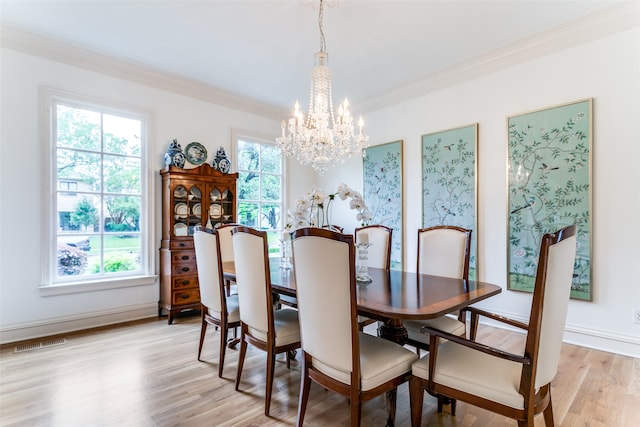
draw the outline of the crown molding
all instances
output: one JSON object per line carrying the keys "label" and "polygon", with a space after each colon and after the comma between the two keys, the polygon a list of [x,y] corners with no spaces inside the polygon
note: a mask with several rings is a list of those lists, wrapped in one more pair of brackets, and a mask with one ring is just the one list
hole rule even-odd
{"label": "crown molding", "polygon": [[200,82],[157,70],[140,63],[95,52],[81,46],[61,42],[3,24],[1,31],[0,46],[43,58],[107,75],[116,78],[130,81],[158,89],[197,99],[233,109],[274,119],[280,120],[287,111],[282,108],[278,107],[240,96]]}
{"label": "crown molding", "polygon": [[608,36],[640,25],[640,2],[632,1],[624,1],[603,10],[542,33],[517,41],[483,55],[476,57],[407,84],[357,103],[358,110],[362,112],[370,112],[445,88],[464,81],[514,65]]}
{"label": "crown molding", "polygon": [[[623,1],[611,7],[542,33],[523,39],[396,88],[356,103],[355,107],[362,112],[370,112],[412,99],[497,70],[608,36],[640,25],[640,3],[636,1]],[[200,82],[157,70],[131,60],[109,56],[99,52],[91,51],[79,44],[74,45],[50,39],[3,24],[0,33],[0,46],[107,75],[245,112],[277,120],[290,114],[287,109],[240,96]]]}

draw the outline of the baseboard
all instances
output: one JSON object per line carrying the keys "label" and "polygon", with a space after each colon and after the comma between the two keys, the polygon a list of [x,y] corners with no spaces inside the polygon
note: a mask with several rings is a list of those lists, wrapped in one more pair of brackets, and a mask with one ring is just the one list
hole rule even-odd
{"label": "baseboard", "polygon": [[[640,358],[640,337],[636,336],[620,334],[615,334],[607,331],[591,329],[573,325],[566,325],[563,341],[565,343],[607,352],[636,358]],[[514,328],[502,323],[481,317],[480,324],[522,333],[521,329]],[[528,319],[501,313],[497,313],[523,322],[528,322]]]}
{"label": "baseboard", "polygon": [[150,303],[140,305],[123,307],[113,310],[109,310],[55,318],[46,319],[35,322],[0,326],[0,344],[4,344],[60,334],[131,321],[158,316],[158,307],[156,303]]}

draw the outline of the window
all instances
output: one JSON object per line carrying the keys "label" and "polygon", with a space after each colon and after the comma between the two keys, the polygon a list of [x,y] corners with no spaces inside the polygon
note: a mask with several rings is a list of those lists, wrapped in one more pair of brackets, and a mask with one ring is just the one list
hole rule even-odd
{"label": "window", "polygon": [[51,216],[45,219],[48,232],[45,280],[45,285],[89,284],[99,282],[114,282],[147,276],[150,270],[149,238],[153,231],[148,219],[150,201],[146,169],[146,140],[148,116],[142,113],[114,107],[96,101],[47,90],[45,103],[48,108],[46,117],[50,118],[48,135],[49,173],[44,174]]}
{"label": "window", "polygon": [[274,141],[252,137],[238,136],[235,139],[236,145],[235,150],[237,162],[237,170],[239,174],[237,189],[238,193],[238,222],[255,228],[269,231],[270,252],[279,252],[279,236],[284,224],[283,193],[284,184],[283,161],[281,150]]}

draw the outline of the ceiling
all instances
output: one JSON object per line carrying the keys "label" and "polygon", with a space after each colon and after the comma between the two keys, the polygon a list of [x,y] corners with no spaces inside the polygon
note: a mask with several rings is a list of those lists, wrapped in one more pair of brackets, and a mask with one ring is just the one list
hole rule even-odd
{"label": "ceiling", "polygon": [[[309,78],[315,52],[319,50],[318,0],[208,0],[195,1],[147,0],[141,1],[109,0],[59,1],[1,0],[0,13],[2,26],[107,56],[174,78],[183,79],[273,107],[289,109],[298,98],[303,106],[308,102]],[[620,2],[613,0],[410,0],[324,0],[324,31],[333,79],[334,103],[348,96],[352,104],[361,104],[434,75],[442,75],[459,65],[483,58],[534,37],[580,21]]]}

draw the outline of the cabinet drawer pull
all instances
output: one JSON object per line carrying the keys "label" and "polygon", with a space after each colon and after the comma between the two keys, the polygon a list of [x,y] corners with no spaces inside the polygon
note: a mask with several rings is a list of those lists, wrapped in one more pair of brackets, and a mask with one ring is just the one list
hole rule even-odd
{"label": "cabinet drawer pull", "polygon": [[189,258],[189,256],[188,255],[184,255],[180,258],[182,258],[182,260],[188,260]]}
{"label": "cabinet drawer pull", "polygon": [[185,247],[186,245],[186,244],[182,242],[180,243],[179,244],[180,247]]}
{"label": "cabinet drawer pull", "polygon": [[190,295],[187,293],[185,293],[181,295],[181,298],[184,299],[188,299]]}
{"label": "cabinet drawer pull", "polygon": [[189,280],[184,280],[183,279],[182,284],[186,286],[187,285],[189,284]]}
{"label": "cabinet drawer pull", "polygon": [[188,267],[183,267],[182,270],[183,272],[187,272],[191,269]]}

